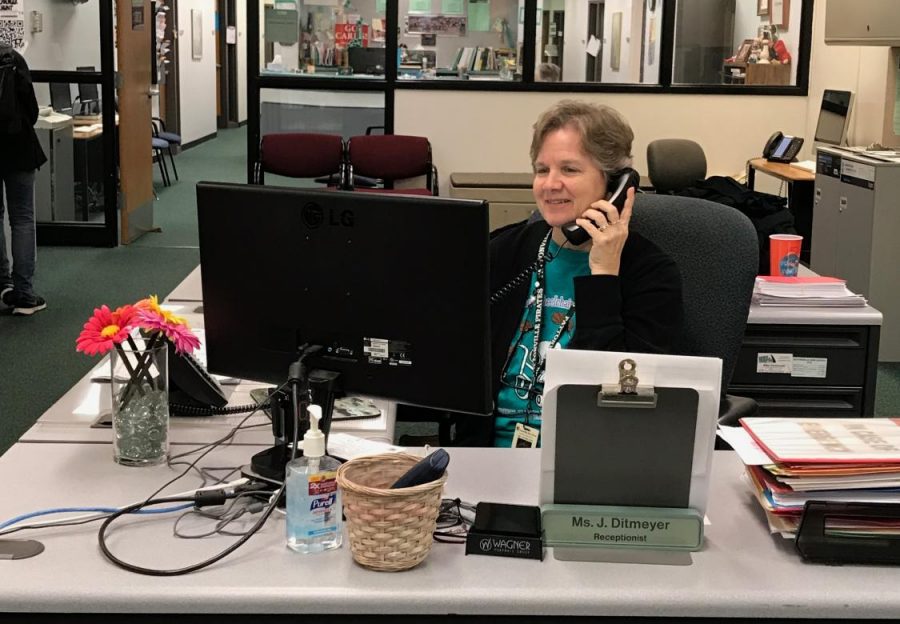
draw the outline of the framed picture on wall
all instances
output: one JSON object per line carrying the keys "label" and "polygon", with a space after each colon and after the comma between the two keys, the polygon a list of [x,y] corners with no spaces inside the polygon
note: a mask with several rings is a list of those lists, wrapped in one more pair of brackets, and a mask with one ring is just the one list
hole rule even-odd
{"label": "framed picture on wall", "polygon": [[757,0],[757,16],[765,16],[770,14],[770,0]]}
{"label": "framed picture on wall", "polygon": [[789,24],[790,0],[771,0],[770,23],[778,27],[779,31],[787,30]]}

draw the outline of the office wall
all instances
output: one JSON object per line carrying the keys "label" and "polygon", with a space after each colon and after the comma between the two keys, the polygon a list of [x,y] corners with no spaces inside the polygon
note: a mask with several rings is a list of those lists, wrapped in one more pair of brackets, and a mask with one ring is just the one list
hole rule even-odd
{"label": "office wall", "polygon": [[[215,0],[192,0],[178,2],[178,52],[180,95],[180,119],[183,142],[189,143],[216,133],[217,127],[216,98],[215,24],[216,4]],[[192,19],[191,10],[202,11],[203,47],[201,60],[192,59]]]}
{"label": "office wall", "polygon": [[238,122],[243,124],[247,119],[247,68],[246,64],[247,54],[247,39],[246,35],[247,17],[247,10],[246,3],[240,0],[235,3],[236,9],[237,49],[236,48],[237,69]]}
{"label": "office wall", "polygon": [[[27,45],[24,55],[32,70],[75,70],[77,66],[100,66],[99,2],[90,2],[76,5],[70,2],[62,2],[58,0],[28,0],[25,4],[25,40]],[[43,31],[38,33],[31,33],[32,21],[32,10],[41,13],[43,17]]]}
{"label": "office wall", "polygon": [[812,158],[812,139],[823,88],[847,88],[857,93],[857,109],[851,131],[858,143],[875,140],[866,136],[870,123],[860,118],[866,104],[884,96],[884,73],[860,71],[860,67],[885,55],[884,49],[824,46],[825,2],[815,4],[813,44],[809,96],[648,95],[644,94],[524,94],[398,91],[396,99],[396,133],[428,136],[432,142],[435,162],[441,175],[442,193],[446,192],[450,173],[468,171],[520,172],[530,170],[528,155],[532,124],[539,113],[558,100],[568,96],[608,104],[617,108],[628,118],[635,130],[634,156],[637,170],[646,172],[646,147],[649,141],[659,138],[684,137],[698,141],[706,151],[710,175],[742,173],[748,159],[759,155],[765,140],[775,130],[808,138],[800,158]]}
{"label": "office wall", "polygon": [[[640,58],[639,48],[641,41],[641,27],[640,14],[642,7],[641,3],[630,0],[607,0],[604,6],[603,37],[603,45],[601,49],[602,63],[602,83],[632,83],[639,82],[639,67],[635,60]],[[613,37],[613,22],[616,14],[621,14],[621,30],[619,34],[619,66],[615,70],[612,65],[612,55],[614,46]],[[639,17],[635,19],[635,11]],[[635,24],[637,29],[635,34],[634,30]]]}

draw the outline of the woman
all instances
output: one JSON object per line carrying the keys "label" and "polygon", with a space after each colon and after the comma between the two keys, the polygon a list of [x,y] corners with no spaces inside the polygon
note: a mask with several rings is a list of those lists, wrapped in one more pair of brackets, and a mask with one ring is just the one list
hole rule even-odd
{"label": "woman", "polygon": [[[539,435],[546,349],[557,348],[667,353],[682,328],[681,278],[676,264],[656,246],[628,228],[634,202],[634,189],[629,189],[622,214],[606,199],[611,174],[631,166],[632,130],[620,114],[610,107],[566,100],[545,111],[535,124],[531,152],[534,173],[533,194],[543,220],[513,225],[497,233],[491,243],[491,288],[496,300],[492,306],[492,371],[496,401],[494,418],[466,418],[458,423],[457,444],[511,446],[518,427],[519,438]],[[577,247],[568,242],[561,226],[574,222],[591,236]]]}

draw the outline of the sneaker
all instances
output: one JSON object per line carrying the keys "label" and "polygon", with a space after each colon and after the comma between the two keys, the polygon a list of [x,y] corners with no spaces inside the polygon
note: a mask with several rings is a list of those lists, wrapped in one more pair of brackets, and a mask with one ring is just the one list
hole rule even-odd
{"label": "sneaker", "polygon": [[6,307],[12,307],[12,301],[8,302],[7,299],[11,299],[13,288],[12,284],[5,283],[0,286],[0,302]]}
{"label": "sneaker", "polygon": [[13,315],[20,315],[29,316],[39,311],[44,310],[47,306],[46,302],[42,297],[35,295],[28,297],[14,297],[7,294],[5,301],[10,302],[13,308]]}

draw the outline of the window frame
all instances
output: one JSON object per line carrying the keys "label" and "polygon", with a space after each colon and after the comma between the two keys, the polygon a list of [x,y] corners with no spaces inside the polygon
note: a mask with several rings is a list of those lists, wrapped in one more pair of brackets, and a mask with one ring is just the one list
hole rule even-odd
{"label": "window frame", "polygon": [[[398,80],[398,67],[393,63],[386,63],[384,77],[376,80],[278,76],[261,75],[259,44],[247,45],[248,126],[247,139],[247,170],[248,182],[252,181],[254,164],[259,157],[260,131],[260,93],[262,89],[279,89],[361,91],[379,91],[384,93],[385,134],[394,133],[395,91],[433,90],[442,91],[591,93],[625,93],[754,96],[808,96],[814,0],[802,0],[798,49],[796,53],[797,77],[795,85],[750,85],[672,84],[672,68],[676,15],[678,0],[664,0],[660,37],[659,84],[641,84],[538,82],[534,80],[537,21],[537,0],[524,0],[525,21],[521,80]],[[400,20],[398,0],[386,0],[386,58],[396,58]],[[261,26],[259,19],[261,0],[247,0],[247,33],[249,42],[260,41]]]}

